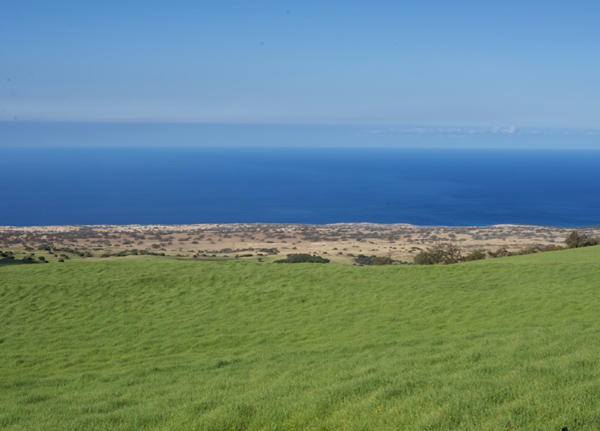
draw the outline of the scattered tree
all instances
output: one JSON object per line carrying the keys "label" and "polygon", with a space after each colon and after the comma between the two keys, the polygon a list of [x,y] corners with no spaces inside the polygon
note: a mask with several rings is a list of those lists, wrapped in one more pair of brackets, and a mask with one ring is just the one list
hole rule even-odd
{"label": "scattered tree", "polygon": [[588,238],[585,234],[581,234],[576,231],[572,231],[569,235],[565,240],[568,248],[577,248],[591,246],[600,244],[600,239],[596,238]]}
{"label": "scattered tree", "polygon": [[449,264],[457,263],[463,260],[461,250],[453,244],[449,243],[450,244],[439,244],[421,252],[415,256],[414,263],[420,265]]}

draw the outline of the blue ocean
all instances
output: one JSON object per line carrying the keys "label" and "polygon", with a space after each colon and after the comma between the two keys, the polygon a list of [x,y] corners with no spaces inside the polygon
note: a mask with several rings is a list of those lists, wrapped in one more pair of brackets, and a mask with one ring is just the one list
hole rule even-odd
{"label": "blue ocean", "polygon": [[600,224],[600,150],[521,150],[441,149],[291,148],[109,148],[29,148],[0,148],[0,225],[141,224],[248,223],[260,222],[320,224],[346,222],[399,223],[458,226],[462,225],[521,224],[576,226]]}

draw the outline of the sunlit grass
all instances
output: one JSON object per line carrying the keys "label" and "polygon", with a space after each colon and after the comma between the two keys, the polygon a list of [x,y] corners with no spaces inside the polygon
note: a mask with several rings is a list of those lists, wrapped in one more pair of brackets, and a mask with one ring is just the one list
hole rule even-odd
{"label": "sunlit grass", "polygon": [[[580,423],[600,415],[600,247],[581,249],[439,267],[350,267],[310,264],[276,265],[241,262],[198,262],[162,260],[84,261],[0,268],[0,428],[11,430],[142,430],[411,430],[551,430]],[[600,429],[595,423],[584,430]]]}

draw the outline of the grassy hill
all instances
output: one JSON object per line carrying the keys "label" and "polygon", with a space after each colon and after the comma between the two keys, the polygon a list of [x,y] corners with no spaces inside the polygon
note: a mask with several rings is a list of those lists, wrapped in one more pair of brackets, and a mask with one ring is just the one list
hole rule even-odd
{"label": "grassy hill", "polygon": [[[564,251],[443,266],[349,267],[311,264],[269,265],[244,262],[196,262],[147,259],[75,262],[0,267],[0,428],[11,430],[294,430],[550,430],[573,425],[600,416],[600,247]],[[582,429],[600,429],[596,423]]]}

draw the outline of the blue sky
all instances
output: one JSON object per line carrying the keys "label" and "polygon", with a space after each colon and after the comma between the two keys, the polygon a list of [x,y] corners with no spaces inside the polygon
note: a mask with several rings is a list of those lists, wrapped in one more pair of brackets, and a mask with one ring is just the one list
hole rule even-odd
{"label": "blue sky", "polygon": [[442,130],[470,127],[494,133],[512,133],[523,128],[551,128],[600,129],[600,34],[598,1],[341,1],[55,1],[6,0],[0,16],[0,121],[234,123],[283,124],[332,124],[412,126]]}

